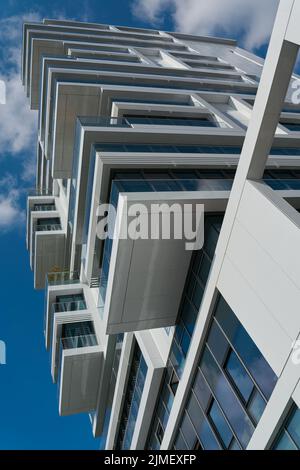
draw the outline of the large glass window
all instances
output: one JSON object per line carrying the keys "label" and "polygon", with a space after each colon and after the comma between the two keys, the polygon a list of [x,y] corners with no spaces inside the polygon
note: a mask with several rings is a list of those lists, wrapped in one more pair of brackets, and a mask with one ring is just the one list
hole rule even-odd
{"label": "large glass window", "polygon": [[135,342],[131,366],[128,379],[126,392],[122,410],[121,418],[115,448],[126,450],[130,449],[132,439],[134,432],[137,417],[147,373],[147,365],[139,347],[137,342]]}
{"label": "large glass window", "polygon": [[[194,439],[198,440],[203,449],[211,450],[216,448],[237,450],[246,448],[275,385],[277,378],[257,347],[221,295],[219,295],[211,324],[195,375],[186,407],[184,411],[190,413],[193,426],[188,431],[182,427],[188,425],[184,414],[173,446],[180,451],[181,437],[190,432],[194,432]],[[183,449],[192,449],[186,440]],[[205,427],[206,433],[202,434]],[[211,439],[206,439],[209,434]]]}
{"label": "large glass window", "polygon": [[246,370],[241,363],[234,351],[230,350],[225,366],[225,369],[232,381],[235,386],[243,398],[245,402],[249,402],[248,401],[251,395],[254,387],[253,383],[249,377]]}
{"label": "large glass window", "polygon": [[[207,215],[205,219],[205,242],[202,250],[194,252],[191,262],[180,309],[178,323],[176,326],[167,367],[163,379],[155,410],[147,447],[151,449],[159,449],[162,441],[173,403],[175,394],[182,375],[194,328],[207,280],[223,218],[222,216]],[[207,441],[212,442],[214,438],[205,424],[202,431]],[[194,416],[192,413],[185,423],[190,423]],[[183,429],[181,439],[187,439],[186,433]],[[186,448],[193,448],[189,445],[186,441]],[[194,432],[193,439],[196,439],[197,433]],[[214,445],[218,448],[218,443]]]}
{"label": "large glass window", "polygon": [[273,446],[273,450],[300,450],[300,410],[294,403],[290,412]]}
{"label": "large glass window", "polygon": [[223,444],[225,448],[228,448],[231,442],[233,436],[231,431],[221,410],[219,406],[215,400],[213,400],[208,412],[208,416],[211,422]]}

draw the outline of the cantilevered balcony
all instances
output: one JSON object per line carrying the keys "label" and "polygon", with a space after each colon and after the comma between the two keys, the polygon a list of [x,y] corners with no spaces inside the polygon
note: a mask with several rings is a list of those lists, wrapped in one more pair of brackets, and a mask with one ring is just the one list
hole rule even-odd
{"label": "cantilevered balcony", "polygon": [[58,365],[58,370],[57,375],[58,381],[59,403],[59,411],[60,415],[66,415],[84,412],[92,412],[96,407],[100,380],[104,357],[96,335],[94,329],[93,322],[89,321],[63,324],[61,330],[61,337],[59,342]]}
{"label": "cantilevered balcony", "polygon": [[49,349],[52,338],[53,328],[53,324],[56,316],[63,318],[67,315],[69,319],[74,317],[79,320],[86,318],[86,312],[88,308],[86,297],[86,285],[81,283],[77,272],[56,272],[48,273],[46,281],[45,300],[44,323],[44,329],[46,348]]}
{"label": "cantilevered balcony", "polygon": [[[176,203],[182,206],[188,202],[193,208],[195,204],[204,204],[206,212],[224,212],[233,181],[233,173],[225,169],[223,179],[216,179],[218,170],[208,172],[202,171],[202,178],[177,180],[173,179],[138,179],[138,172],[135,180],[126,179],[126,174],[118,173],[111,187],[110,203],[118,210],[119,232],[114,232],[114,239],[108,239],[104,242],[98,304],[99,313],[106,323],[107,332],[113,334],[144,329],[170,326],[174,324],[189,263],[191,253],[187,251],[183,240],[144,239],[141,237],[134,240],[118,238],[118,233],[127,233],[127,225],[131,221],[127,216],[132,205],[139,203],[149,210],[141,215],[149,228],[155,205],[166,203],[170,205]],[[298,209],[300,202],[300,184],[297,170],[287,171],[270,170],[265,172],[264,186],[269,186]]]}
{"label": "cantilevered balcony", "polygon": [[58,382],[59,402],[59,409],[61,414],[66,414],[95,411],[95,434],[99,435],[103,426],[110,386],[112,364],[114,360],[116,337],[109,337],[105,335],[97,310],[96,299],[92,289],[81,280],[77,272],[53,272],[48,274],[47,281],[45,304],[45,320],[44,324],[46,347],[51,353],[51,373],[54,382]]}
{"label": "cantilevered balcony", "polygon": [[64,272],[60,273],[53,272],[48,275],[47,281],[45,313],[45,331],[46,347],[51,350],[51,370],[53,381],[58,382],[59,402],[59,411],[61,415],[65,415],[82,412],[91,412],[96,408],[103,361],[103,349],[95,329],[94,320],[96,313],[96,307],[86,285],[81,283],[77,274]]}
{"label": "cantilevered balcony", "polygon": [[45,284],[45,279],[47,272],[60,268],[63,268],[65,248],[65,232],[62,227],[61,219],[59,215],[58,211],[48,210],[53,208],[52,204],[46,203],[46,206],[40,207],[36,210],[32,209],[29,213],[30,217],[28,228],[28,244],[30,255],[30,261],[31,267],[34,273],[34,287],[38,289],[44,288]]}
{"label": "cantilevered balcony", "polygon": [[37,213],[42,213],[43,216],[46,211],[51,217],[52,215],[56,216],[57,214],[56,208],[55,199],[52,194],[51,194],[46,190],[44,191],[34,190],[29,193],[27,201],[27,226],[26,237],[27,249],[29,249],[31,240],[31,230],[30,232],[32,218],[36,219],[39,214]]}
{"label": "cantilevered balcony", "polygon": [[[180,239],[172,236],[168,239],[158,238],[153,239],[121,237],[115,231],[116,239],[106,241],[111,247],[111,253],[109,257],[108,274],[106,281],[105,271],[102,277],[105,283],[105,299],[103,299],[103,286],[100,282],[99,299],[99,310],[106,324],[107,333],[112,334],[154,328],[167,327],[175,324],[178,310],[191,258],[192,251],[186,249],[184,236]],[[127,233],[130,208],[136,204],[143,204],[146,212],[141,212],[142,220],[150,225],[152,217],[156,217],[155,205],[168,205],[173,207],[180,217],[184,204],[188,204],[191,216],[196,223],[196,203],[203,204],[200,192],[175,192],[128,193],[119,195],[117,217],[120,223],[120,233]],[[215,200],[215,208],[219,204],[223,209],[226,204],[226,190],[220,198]],[[105,265],[108,260],[104,258]]]}

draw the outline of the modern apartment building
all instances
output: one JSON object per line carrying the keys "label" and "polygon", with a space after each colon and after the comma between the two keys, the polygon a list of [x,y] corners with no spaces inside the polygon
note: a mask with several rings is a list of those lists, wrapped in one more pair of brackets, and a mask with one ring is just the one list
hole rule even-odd
{"label": "modern apartment building", "polygon": [[[24,23],[22,77],[31,108],[39,111],[36,188],[27,199],[27,242],[35,289],[45,289],[44,335],[51,360],[51,375],[58,388],[60,415],[88,413],[93,433],[106,449],[300,449],[300,369],[295,348],[300,332],[300,105],[293,104],[294,82],[293,69],[300,40],[295,18],[300,15],[300,0],[282,1],[265,66],[262,59],[238,47],[234,40],[71,21],[44,20],[43,24]],[[181,239],[102,239],[99,204],[110,203],[124,223],[127,208],[139,201],[151,210],[152,204],[204,204],[204,245],[200,250],[188,251]]]}

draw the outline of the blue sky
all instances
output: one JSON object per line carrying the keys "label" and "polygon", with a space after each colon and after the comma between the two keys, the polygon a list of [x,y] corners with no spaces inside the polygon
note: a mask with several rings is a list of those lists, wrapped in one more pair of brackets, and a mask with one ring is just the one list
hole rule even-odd
{"label": "blue sky", "polygon": [[[57,388],[51,383],[49,359],[44,347],[43,328],[44,294],[33,290],[33,278],[29,268],[29,260],[25,245],[25,219],[24,214],[27,189],[34,186],[34,171],[36,128],[36,114],[30,111],[19,80],[19,65],[22,18],[29,18],[37,20],[41,18],[68,18],[121,25],[149,27],[154,25],[166,30],[181,29],[188,32],[207,34],[221,34],[239,39],[242,43],[259,51],[263,54],[276,7],[277,0],[252,1],[240,0],[211,0],[209,7],[204,0],[54,0],[41,2],[26,0],[0,0],[0,78],[7,82],[7,105],[0,105],[0,256],[2,267],[0,271],[1,300],[0,311],[0,339],[7,343],[7,365],[0,365],[0,449],[97,449],[100,441],[93,439],[88,416],[58,417]],[[261,24],[259,7],[260,3],[270,5],[266,24]],[[231,9],[231,15],[222,10],[224,4]],[[241,7],[237,16],[236,11],[239,2]],[[187,10],[181,10],[184,3]],[[255,19],[258,26],[254,29]]]}

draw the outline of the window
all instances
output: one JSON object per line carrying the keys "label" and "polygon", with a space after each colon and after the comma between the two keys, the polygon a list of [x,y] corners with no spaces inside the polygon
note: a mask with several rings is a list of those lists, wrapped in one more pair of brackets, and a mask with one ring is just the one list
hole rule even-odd
{"label": "window", "polygon": [[265,400],[262,397],[258,390],[255,389],[253,392],[247,407],[250,415],[256,424],[258,424],[259,420],[260,419],[265,408],[266,404]]}
{"label": "window", "polygon": [[[189,153],[198,153],[221,154],[241,154],[241,146],[230,146],[194,145],[173,145],[151,144],[99,144],[95,146],[96,151],[109,152],[144,152]],[[272,147],[269,155],[291,155],[300,156],[300,147]]]}
{"label": "window", "polygon": [[95,346],[98,344],[97,339],[95,334],[94,325],[92,321],[85,321],[83,322],[66,323],[62,325],[62,344],[64,349],[80,348],[83,347]]}
{"label": "window", "polygon": [[289,414],[273,446],[273,450],[300,450],[300,409],[294,404],[293,404]]}
{"label": "window", "polygon": [[188,450],[187,446],[183,437],[181,433],[182,432],[179,432],[174,446],[176,450]]}
{"label": "window", "polygon": [[61,230],[60,218],[56,217],[51,217],[53,218],[46,218],[38,219],[37,221],[36,230],[39,231],[46,231]]}
{"label": "window", "polygon": [[55,203],[40,203],[38,204],[34,204],[33,210],[36,211],[54,211],[55,209]]}
{"label": "window", "polygon": [[138,344],[135,340],[128,381],[124,400],[118,433],[115,448],[126,450],[130,449],[132,439],[134,431],[140,403],[143,391],[147,373],[147,366]]}
{"label": "window", "polygon": [[289,130],[293,132],[300,132],[300,121],[296,122],[290,122],[280,121],[280,124],[287,128]]}
{"label": "window", "polygon": [[195,443],[193,449],[195,451],[203,450],[203,449],[200,442],[198,438],[196,438]]}
{"label": "window", "polygon": [[55,308],[55,312],[64,312],[80,310],[85,310],[87,307],[84,296],[82,293],[78,293],[80,294],[73,294],[56,296],[56,302],[54,308]]}
{"label": "window", "polygon": [[157,439],[161,445],[163,439],[164,433],[163,427],[162,427],[160,422],[158,422],[156,430],[156,435]]}
{"label": "window", "polygon": [[[200,273],[202,269],[203,253],[206,253],[205,260],[211,263],[212,259],[207,252],[209,244],[210,253],[213,255],[215,246],[217,242],[219,232],[221,228],[223,216],[210,215],[205,218],[206,233],[205,242],[203,249],[195,252],[192,258],[183,295],[179,316],[178,324],[176,326],[167,367],[166,371],[164,375],[153,418],[153,424],[148,439],[147,448],[152,449],[159,449],[158,443],[162,441],[163,437],[179,382],[181,378],[199,309],[192,303],[192,299],[197,298],[197,305],[200,305],[204,288],[200,279]],[[199,431],[199,437],[203,445],[213,449],[221,448],[216,439],[210,426],[203,418]],[[187,436],[183,433],[187,445],[187,439],[191,440],[192,427],[194,430],[193,442],[196,437],[196,431],[197,423],[192,425],[193,419],[199,416],[199,407],[195,406],[195,412],[189,413],[189,418],[185,422],[186,427],[185,431]],[[183,444],[182,436],[179,436],[178,441],[175,445],[178,450]],[[207,272],[208,267],[206,263],[204,270]],[[194,445],[190,441],[189,449]],[[190,402],[192,407],[192,399]]]}
{"label": "window", "polygon": [[219,407],[216,401],[214,399],[209,410],[208,415],[208,416],[220,438],[225,448],[228,448],[230,444],[233,437],[232,433]]}
{"label": "window", "polygon": [[176,393],[179,382],[179,380],[174,370],[171,375],[170,382],[169,384],[172,392],[174,396]]}
{"label": "window", "polygon": [[[189,414],[195,430],[203,448],[209,450],[218,448],[236,450],[246,448],[260,419],[277,380],[276,376],[260,352],[223,297],[219,294],[211,323],[198,365],[184,412]],[[291,440],[296,441],[300,436],[299,426],[295,425],[297,416],[291,426],[289,422]],[[184,433],[183,426],[185,417],[182,420],[177,431]],[[283,438],[286,442],[286,437],[284,433]],[[289,431],[285,429],[285,433]]]}
{"label": "window", "polygon": [[146,116],[140,115],[123,115],[130,124],[158,125],[181,126],[189,126],[212,127],[218,127],[217,121],[203,117],[165,116],[158,115],[156,116],[151,114]]}
{"label": "window", "polygon": [[232,349],[229,353],[227,361],[225,367],[225,369],[229,376],[246,403],[247,403],[252,393],[254,387],[253,383],[237,356]]}

